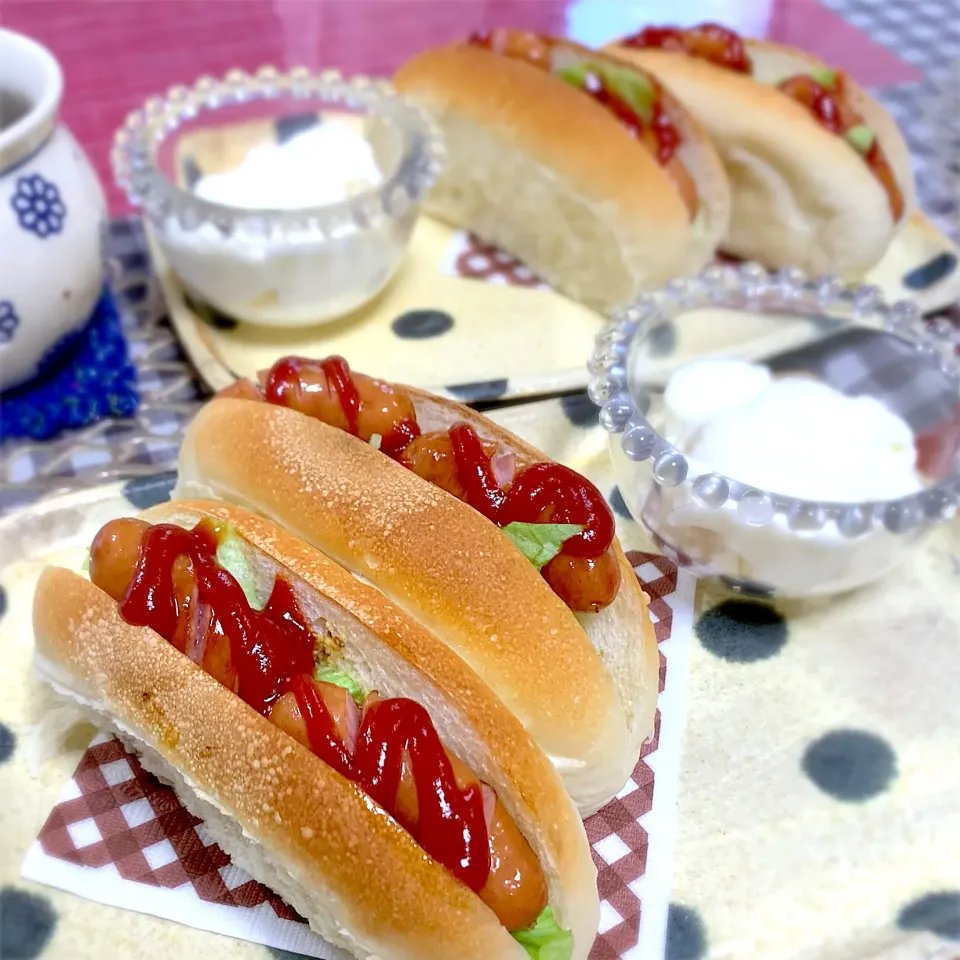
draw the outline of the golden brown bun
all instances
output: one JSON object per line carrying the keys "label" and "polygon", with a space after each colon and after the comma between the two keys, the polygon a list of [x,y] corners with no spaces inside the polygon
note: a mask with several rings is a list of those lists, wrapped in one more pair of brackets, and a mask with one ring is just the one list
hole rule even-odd
{"label": "golden brown bun", "polygon": [[[254,856],[244,848],[237,852],[254,875],[276,887],[328,939],[364,956],[486,956],[470,938],[503,937],[489,932],[488,916],[477,926],[472,905],[459,919],[445,902],[450,882],[458,894],[451,900],[455,911],[465,898],[481,903],[386,817],[371,815],[363,793],[274,727],[155,634],[122,623],[112,600],[92,585],[60,569],[46,572],[34,600],[39,664],[51,680],[112,719],[167,777],[180,778],[178,788],[214,800],[213,829],[221,831],[229,848],[239,826],[262,847]],[[443,740],[492,785],[536,851],[548,881],[550,901],[562,926],[573,931],[577,957],[586,957],[599,920],[595,874],[582,825],[554,770],[513,716],[463,662],[371,588],[363,585],[327,558],[267,520],[225,505],[199,502],[167,504],[147,512],[146,519],[191,527],[208,515],[230,521],[249,543],[253,566],[267,591],[278,570],[288,579],[309,622],[332,633],[343,645],[336,662],[366,688],[388,696],[410,696],[427,706]],[[388,909],[370,910],[366,873],[345,868],[341,861],[370,863],[342,853],[360,848],[384,877],[402,876],[409,882]],[[420,913],[408,911],[407,896],[419,900],[434,893],[443,931],[420,929]],[[299,791],[289,804],[283,790],[293,779],[316,787],[317,794]],[[332,816],[339,830],[324,833],[313,821]],[[398,851],[381,858],[383,842],[392,842]],[[516,955],[510,937],[502,956]],[[451,930],[474,926],[463,938]],[[308,819],[303,809],[319,811]]]}
{"label": "golden brown bun", "polygon": [[642,289],[659,286],[674,275],[698,271],[712,255],[727,221],[727,187],[707,141],[692,125],[683,132],[690,138],[683,158],[699,186],[705,216],[695,227],[676,188],[653,157],[608,110],[565,82],[529,64],[463,43],[423,52],[404,64],[393,79],[397,88],[433,113],[444,130],[448,154],[447,168],[428,199],[429,211],[511,252],[556,289],[604,311],[626,302]]}
{"label": "golden brown bun", "polygon": [[[129,626],[120,618],[115,601],[75,573],[49,567],[38,582],[34,615],[41,670],[99,713],[116,720],[120,730],[144,743],[175,768],[198,794],[205,795],[269,851],[270,859],[288,871],[298,895],[282,892],[324,937],[363,956],[480,958],[489,954],[522,958],[522,950],[476,896],[445,869],[430,861],[408,833],[387,816],[372,816],[364,793],[259,715],[151,630]],[[355,942],[339,931],[340,924],[352,932]]]}
{"label": "golden brown bun", "polygon": [[[649,613],[649,600],[616,540],[614,545],[620,561],[622,578],[620,591],[614,603],[596,614],[578,614],[578,618],[592,644],[600,655],[614,683],[618,701],[626,716],[629,734],[618,774],[602,781],[591,781],[588,773],[575,779],[571,770],[567,776],[568,788],[575,790],[581,814],[593,813],[609,800],[607,783],[624,785],[636,764],[643,742],[652,732],[659,685],[659,660],[655,632]],[[414,398],[418,422],[424,431],[448,429],[456,421],[467,421],[481,437],[499,442],[503,448],[532,460],[547,459],[540,451],[479,413],[459,403],[410,387],[403,387]]]}
{"label": "golden brown bun", "polygon": [[824,129],[803,106],[781,93],[774,85],[790,76],[827,66],[813,56],[791,48],[759,41],[745,41],[757,78],[717,67],[704,60],[665,50],[632,48],[613,44],[607,50],[656,74],[704,126],[722,157],[733,189],[733,209],[729,235],[723,246],[727,252],[777,268],[794,266],[812,274],[826,272],[857,280],[879,261],[915,203],[915,190],[907,147],[893,120],[883,107],[850,80],[850,102],[876,132],[904,193],[906,211],[899,224],[893,221],[887,193],[860,154],[842,138]]}
{"label": "golden brown bun", "polygon": [[[177,496],[224,499],[268,516],[380,590],[454,650],[487,682],[553,761],[581,812],[596,809],[619,791],[637,759],[640,743],[650,732],[657,687],[656,671],[626,667],[641,683],[625,685],[604,664],[615,659],[596,650],[575,617],[523,555],[481,514],[350,435],[288,408],[235,399],[215,399],[205,406],[187,431],[180,454]],[[632,622],[618,635],[606,627],[603,644],[629,646],[637,629]],[[641,634],[646,613],[638,595],[627,592],[623,597]],[[623,664],[648,663],[645,649],[620,654]]]}

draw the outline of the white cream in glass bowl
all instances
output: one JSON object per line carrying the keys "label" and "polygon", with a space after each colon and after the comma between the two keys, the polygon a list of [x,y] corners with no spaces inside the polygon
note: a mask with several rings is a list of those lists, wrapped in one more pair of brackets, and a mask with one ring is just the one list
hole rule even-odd
{"label": "white cream in glass bowl", "polygon": [[845,288],[833,277],[809,282],[790,270],[775,276],[749,265],[709,267],[701,277],[673,282],[663,294],[646,297],[616,315],[599,336],[591,363],[590,396],[600,405],[623,500],[664,549],[701,576],[715,576],[741,591],[792,597],[832,594],[861,586],[889,572],[926,531],[954,515],[960,488],[957,454],[960,443],[960,382],[949,325],[927,326],[911,304],[883,305],[874,287]]}
{"label": "white cream in glass bowl", "polygon": [[114,139],[113,164],[117,181],[142,208],[155,243],[194,301],[240,321],[267,326],[304,326],[334,320],[355,311],[378,295],[391,280],[403,260],[423,197],[438,175],[444,157],[439,132],[427,115],[394,92],[388,83],[362,77],[346,78],[332,70],[317,75],[298,68],[285,74],[268,67],[253,76],[235,70],[221,80],[202,78],[192,88],[176,87],[132,113]]}

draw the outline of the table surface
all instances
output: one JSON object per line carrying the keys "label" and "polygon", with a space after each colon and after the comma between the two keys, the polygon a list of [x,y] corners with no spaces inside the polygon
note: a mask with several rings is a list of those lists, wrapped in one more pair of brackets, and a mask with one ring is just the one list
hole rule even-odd
{"label": "table surface", "polygon": [[[345,72],[388,74],[415,50],[494,25],[508,24],[566,34],[594,46],[657,19],[660,6],[655,0],[329,0],[243,0],[242,4],[203,0],[1,0],[0,26],[28,32],[48,45],[62,62],[67,85],[62,115],[85,146],[108,191],[112,214],[122,218],[132,213],[110,176],[108,158],[111,136],[127,112],[170,85],[237,67],[252,69],[266,63],[342,68]],[[802,46],[845,69],[878,94],[898,120],[910,144],[923,208],[954,238],[960,223],[960,165],[954,161],[960,138],[960,0],[682,0],[671,15],[685,25],[712,18],[748,34]],[[145,404],[135,422],[101,425],[51,444],[12,443],[0,450],[0,513],[39,496],[123,472],[142,473],[173,466],[180,429],[204,394],[163,319],[163,304],[148,267],[138,223],[120,219],[113,224],[113,271],[140,371]]]}
{"label": "table surface", "polygon": [[[347,72],[387,74],[416,49],[490,26],[508,24],[569,35],[594,45],[657,18],[664,5],[651,0],[577,0],[326,0],[246,0],[236,3],[202,0],[0,0],[0,25],[32,34],[50,47],[63,63],[67,83],[63,117],[85,145],[108,191],[113,214],[111,252],[117,289],[140,372],[145,404],[135,422],[100,424],[63,444],[9,445],[0,454],[0,512],[48,493],[103,476],[155,472],[174,464],[180,428],[204,396],[164,319],[163,304],[147,263],[140,233],[121,194],[112,185],[107,160],[111,135],[128,111],[169,85],[237,67],[253,69],[265,63],[340,68]],[[960,0],[690,0],[680,0],[671,15],[684,24],[716,18],[741,31],[803,46],[841,67],[875,90],[900,122],[911,145],[923,208],[956,237],[960,168],[955,159],[960,138],[960,72],[950,72],[960,60]],[[680,903],[699,904],[699,911],[681,906],[671,917],[669,958],[735,954],[737,937],[724,928],[724,916],[737,917],[735,906],[706,898],[699,854],[714,824],[708,818],[717,801],[702,793],[714,806],[683,807],[679,865],[674,891]],[[734,756],[741,732],[732,728],[728,743],[710,739],[728,727],[709,711],[714,674],[695,661],[685,770],[712,762],[708,754]],[[924,622],[956,624],[960,612],[922,609]],[[911,572],[911,596],[921,597],[930,578],[926,568]],[[795,621],[811,642],[825,632],[814,618]],[[835,942],[836,956],[864,956],[875,944],[857,943],[852,952]],[[733,855],[738,845],[729,823],[712,837],[729,837],[723,853]],[[915,623],[917,611],[884,610],[884,617]],[[944,569],[960,549],[955,542],[934,558]],[[757,893],[758,911],[775,927],[771,904]],[[948,891],[950,910],[960,910],[956,876]],[[951,914],[942,928],[960,937],[960,920]],[[868,608],[850,609],[850,622],[864,623]],[[850,677],[860,675],[850,653]],[[743,824],[744,847],[753,827]]]}

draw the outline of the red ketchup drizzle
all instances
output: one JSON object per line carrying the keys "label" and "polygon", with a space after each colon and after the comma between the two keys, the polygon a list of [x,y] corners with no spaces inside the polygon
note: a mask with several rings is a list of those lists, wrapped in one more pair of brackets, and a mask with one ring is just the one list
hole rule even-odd
{"label": "red ketchup drizzle", "polygon": [[300,675],[293,678],[290,684],[305,724],[312,751],[343,776],[352,779],[352,761],[350,755],[338,733],[335,722],[320,693],[317,686],[309,675]]}
{"label": "red ketchup drizzle", "polygon": [[642,48],[657,48],[685,53],[696,58],[706,60],[718,66],[739,72],[752,73],[752,65],[745,51],[742,39],[738,34],[716,23],[707,22],[688,29],[672,27],[649,27],[620,41],[624,46]]}
{"label": "red ketchup drizzle", "polygon": [[[589,71],[582,91],[606,108],[637,137],[642,139],[643,131],[648,130],[656,140],[656,155],[659,163],[664,166],[672,159],[680,142],[680,135],[663,109],[659,98],[653,105],[653,115],[649,124],[624,100],[608,88],[599,74],[594,71]],[[466,41],[470,45],[483,47],[501,55],[524,61],[545,70],[550,70],[549,56],[534,56],[530,52],[542,44],[546,50],[549,41],[544,42],[532,35],[503,30],[495,32],[472,32]],[[531,42],[523,43],[524,36],[530,36]],[[516,42],[510,43],[511,36],[517,38]]]}
{"label": "red ketchup drizzle", "polygon": [[[796,75],[780,83],[778,89],[808,109],[824,128],[835,134],[842,134],[845,130],[837,97],[811,75]],[[838,91],[837,96],[843,95]]]}
{"label": "red ketchup drizzle", "polygon": [[615,521],[599,490],[588,480],[569,468],[557,463],[542,462],[528,466],[519,472],[506,494],[501,516],[504,525],[513,521],[580,524],[584,527],[583,531],[564,541],[560,553],[587,558],[597,558],[609,548],[615,536]]}
{"label": "red ketchup drizzle", "polygon": [[[268,373],[264,387],[264,397],[268,402],[293,408],[310,415],[316,415],[317,411],[311,408],[309,394],[323,388],[311,381],[311,375],[322,371],[331,395],[344,414],[350,434],[360,436],[359,422],[362,400],[348,363],[342,356],[331,356],[321,361],[295,357],[286,357],[276,362]],[[380,449],[389,456],[396,457],[414,439],[420,435],[420,429],[414,418],[404,418],[395,422],[389,431],[381,437]]]}
{"label": "red ketchup drizzle", "polygon": [[656,141],[656,155],[659,163],[664,166],[673,158],[681,137],[665,112],[659,99],[652,106],[652,118],[649,124],[644,121],[632,107],[608,88],[598,74],[589,71],[583,90],[590,96],[609,110],[638,138],[642,138],[644,130],[650,130]]}
{"label": "red ketchup drizzle", "polygon": [[[424,707],[406,698],[380,700],[366,705],[353,758],[349,754],[337,732],[333,718],[311,678],[298,676],[291,684],[314,752],[341,774],[359,784],[364,791],[408,830],[421,847],[475,892],[482,890],[489,875],[489,845],[480,783],[461,790],[447,754]],[[418,813],[416,823],[406,822],[397,814],[396,801],[405,753],[409,758],[417,791]]]}
{"label": "red ketchup drizzle", "polygon": [[467,502],[494,522],[499,524],[499,513],[504,501],[504,495],[494,474],[491,461],[484,450],[481,440],[472,427],[463,422],[458,422],[448,429],[454,456],[458,478],[467,495]]}
{"label": "red ketchup drizzle", "polygon": [[408,445],[422,433],[415,419],[405,418],[396,422],[390,432],[382,436],[380,446],[381,451],[392,458],[399,456]]}
{"label": "red ketchup drizzle", "polygon": [[501,527],[513,522],[582,524],[584,530],[563,542],[561,553],[590,558],[601,556],[611,544],[615,535],[615,521],[600,491],[589,481],[571,469],[560,464],[544,462],[529,465],[518,471],[506,493],[501,489],[494,476],[492,466],[477,434],[467,423],[459,422],[449,430],[455,458],[458,478],[467,494],[469,503]]}
{"label": "red ketchup drizzle", "polygon": [[129,589],[118,610],[125,621],[138,626],[149,626],[170,642],[175,634],[180,615],[173,587],[173,566],[178,557],[188,557],[196,579],[198,604],[211,608],[229,642],[232,661],[239,681],[238,695],[258,712],[266,714],[274,700],[283,693],[291,677],[313,669],[313,636],[306,625],[290,585],[277,577],[267,606],[262,612],[251,609],[236,579],[216,562],[218,535],[214,523],[204,519],[192,531],[168,524],[155,525],[146,532],[141,544],[139,559]]}
{"label": "red ketchup drizzle", "polygon": [[331,356],[321,362],[320,366],[327,378],[329,384],[332,388],[345,415],[352,434],[357,435],[360,404],[360,397],[349,368],[344,358],[337,356]]}

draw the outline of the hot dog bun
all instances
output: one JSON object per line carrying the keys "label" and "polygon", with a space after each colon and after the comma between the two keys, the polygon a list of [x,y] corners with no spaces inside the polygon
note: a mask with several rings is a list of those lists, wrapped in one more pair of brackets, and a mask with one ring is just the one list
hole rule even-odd
{"label": "hot dog bun", "polygon": [[[122,621],[115,601],[88,581],[67,571],[51,567],[39,580],[34,609],[38,669],[57,688],[113,727],[144,759],[144,766],[174,786],[187,808],[205,819],[214,839],[246,870],[286,898],[324,938],[360,957],[524,957],[525,953],[478,897],[430,857],[359,789],[256,712],[154,632]],[[596,931],[599,910],[592,861],[581,822],[550,763],[512,715],[464,663],[375,591],[275,524],[240,510],[216,504],[176,503],[152,509],[144,519],[192,527],[207,515],[230,521],[249,545],[252,562],[265,586],[281,568],[309,621],[342,641],[342,664],[367,689],[417,700],[427,708],[442,740],[490,783],[534,849],[548,880],[549,901],[561,925],[574,934],[574,957],[586,957]]]}
{"label": "hot dog bun", "polygon": [[[582,814],[594,811],[615,796],[633,770],[642,742],[651,733],[658,686],[656,645],[643,594],[622,553],[623,581],[614,605],[581,624],[530,563],[494,524],[466,505],[353,436],[288,408],[236,399],[216,399],[204,406],[188,429],[181,448],[176,495],[227,500],[272,518],[384,593],[459,654],[512,710],[554,763]],[[468,418],[482,434],[546,459],[483,417],[458,405],[411,390],[423,429]]]}
{"label": "hot dog bun", "polygon": [[[513,253],[554,288],[603,311],[628,301],[641,289],[662,285],[670,277],[699,270],[711,257],[729,219],[729,190],[719,160],[699,126],[676,104],[671,107],[686,142],[679,155],[698,185],[702,213],[694,224],[672,181],[657,162],[614,115],[583,92],[541,69],[478,47],[457,44],[424,52],[404,64],[393,79],[397,88],[433,113],[445,132],[448,156],[446,170],[426,201],[429,212]],[[600,55],[579,47],[594,60]]]}
{"label": "hot dog bun", "polygon": [[849,279],[860,278],[883,257],[894,235],[915,206],[915,189],[908,149],[893,119],[882,106],[847,77],[850,103],[874,130],[893,169],[905,202],[905,213],[895,224],[886,192],[862,156],[841,137],[825,129],[804,107],[776,89],[776,85],[791,76],[827,67],[816,57],[793,48],[756,40],[743,41],[754,68],[753,76],[721,68],[703,59],[661,49],[642,49],[613,44],[604,49],[655,74],[704,126],[722,157],[732,186],[733,205],[730,231],[722,247],[731,254],[776,268],[795,266],[810,274],[835,273]]}

